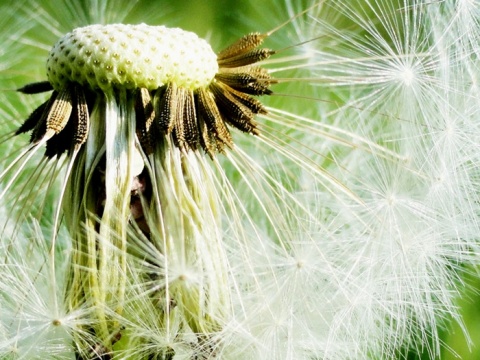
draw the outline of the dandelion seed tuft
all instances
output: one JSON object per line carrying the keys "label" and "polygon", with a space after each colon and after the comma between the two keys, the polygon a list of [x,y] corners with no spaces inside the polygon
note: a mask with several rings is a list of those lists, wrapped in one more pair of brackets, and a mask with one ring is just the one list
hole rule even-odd
{"label": "dandelion seed tuft", "polygon": [[416,78],[415,69],[407,66],[403,68],[399,69],[398,75],[398,79],[403,82],[404,85],[408,87],[412,85],[414,82]]}

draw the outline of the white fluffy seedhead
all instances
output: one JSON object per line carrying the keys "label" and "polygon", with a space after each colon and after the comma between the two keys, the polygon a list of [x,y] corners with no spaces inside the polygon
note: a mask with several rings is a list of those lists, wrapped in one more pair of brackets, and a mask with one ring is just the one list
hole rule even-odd
{"label": "white fluffy seedhead", "polygon": [[94,25],[78,28],[67,34],[56,43],[50,52],[47,62],[47,77],[53,87],[58,90],[67,82],[74,82],[96,88],[106,89],[119,86],[131,89],[138,88],[156,89],[172,81],[178,86],[194,90],[206,86],[211,82],[218,70],[217,59],[209,44],[195,34],[176,28],[167,28],[163,26],[149,26],[145,24],[133,25],[113,24],[111,25]]}

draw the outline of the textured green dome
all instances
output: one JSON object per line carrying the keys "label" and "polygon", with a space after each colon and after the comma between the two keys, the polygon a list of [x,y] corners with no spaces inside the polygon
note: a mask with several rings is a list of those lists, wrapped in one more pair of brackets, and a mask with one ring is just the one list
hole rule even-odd
{"label": "textured green dome", "polygon": [[52,47],[47,62],[47,76],[53,87],[58,90],[67,82],[74,82],[96,88],[106,89],[114,87],[157,89],[167,83],[172,82],[181,87],[192,89],[206,86],[211,82],[218,70],[217,59],[215,54],[208,43],[193,33],[176,28],[169,28],[161,26],[111,24],[113,25],[93,25],[75,29],[63,37]]}

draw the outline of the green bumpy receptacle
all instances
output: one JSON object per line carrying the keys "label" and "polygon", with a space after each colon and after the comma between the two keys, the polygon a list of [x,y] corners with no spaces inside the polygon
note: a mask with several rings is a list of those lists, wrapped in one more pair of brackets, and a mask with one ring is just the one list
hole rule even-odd
{"label": "green bumpy receptacle", "polygon": [[178,86],[193,90],[207,85],[211,82],[218,70],[217,57],[208,43],[193,33],[176,28],[169,28],[162,26],[111,24],[113,25],[94,25],[78,28],[67,34],[56,43],[50,52],[47,62],[47,77],[53,87],[58,91],[66,82],[74,82],[84,85],[88,85],[93,89],[109,89],[113,87],[156,89],[171,81]]}

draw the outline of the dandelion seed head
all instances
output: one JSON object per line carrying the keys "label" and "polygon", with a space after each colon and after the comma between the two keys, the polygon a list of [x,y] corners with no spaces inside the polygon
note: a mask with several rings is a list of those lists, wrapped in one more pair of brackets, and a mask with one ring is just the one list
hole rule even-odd
{"label": "dandelion seed head", "polygon": [[77,28],[63,37],[53,46],[47,61],[47,77],[55,89],[60,89],[68,82],[74,82],[84,85],[88,85],[94,89],[107,89],[113,86],[122,86],[130,89],[141,88],[153,90],[173,81],[178,86],[193,90],[207,85],[211,82],[218,70],[216,56],[207,42],[199,38],[196,34],[176,28],[169,28],[161,26],[111,24],[113,25],[94,25]]}
{"label": "dandelion seed head", "polygon": [[[207,44],[183,30],[143,25],[96,25],[78,29],[63,37],[52,50],[48,80],[18,89],[26,94],[54,90],[52,97],[31,116],[41,125],[28,121],[16,133],[32,131],[32,150],[37,151],[47,128],[49,156],[65,154],[72,167],[63,172],[64,163],[55,163],[65,180],[65,195],[59,197],[58,228],[70,231],[54,240],[73,244],[66,277],[59,266],[31,266],[32,256],[19,256],[20,268],[12,261],[0,273],[0,357],[45,358],[76,352],[77,357],[200,359],[354,359],[402,357],[403,349],[425,349],[435,359],[441,345],[436,330],[444,318],[458,316],[452,301],[464,260],[478,259],[478,120],[477,61],[474,56],[476,27],[462,8],[475,10],[474,2],[390,2],[357,0],[331,3],[316,0],[317,6],[271,31],[248,34],[215,56]],[[307,5],[302,1],[281,0],[270,5],[295,17]],[[4,172],[5,194],[24,163]],[[67,99],[73,108],[56,124],[49,115],[59,113]],[[248,31],[261,31],[284,23],[285,13],[274,25],[256,24]],[[21,245],[3,241],[0,254],[9,254]],[[41,216],[28,209],[12,223],[12,232],[26,215]],[[73,137],[71,150],[57,145]],[[59,28],[54,37],[62,37],[68,30]],[[198,56],[204,50],[212,64]],[[27,196],[17,190],[10,198]],[[263,39],[273,50],[261,48]],[[229,132],[239,130],[255,137]],[[58,229],[45,225],[49,233]]]}

